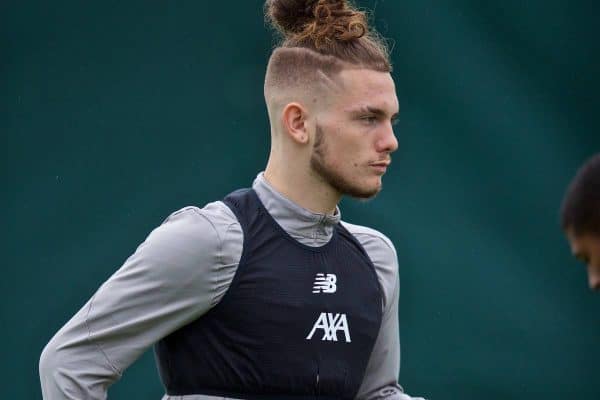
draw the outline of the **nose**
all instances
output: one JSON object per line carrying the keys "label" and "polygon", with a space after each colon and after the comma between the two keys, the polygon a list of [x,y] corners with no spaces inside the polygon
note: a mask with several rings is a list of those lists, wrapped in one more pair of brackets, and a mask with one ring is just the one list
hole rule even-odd
{"label": "nose", "polygon": [[595,290],[600,290],[600,265],[598,266],[588,265],[588,280],[590,289]]}
{"label": "nose", "polygon": [[394,133],[391,122],[383,129],[384,130],[376,143],[377,152],[381,152],[392,153],[398,149],[398,141]]}

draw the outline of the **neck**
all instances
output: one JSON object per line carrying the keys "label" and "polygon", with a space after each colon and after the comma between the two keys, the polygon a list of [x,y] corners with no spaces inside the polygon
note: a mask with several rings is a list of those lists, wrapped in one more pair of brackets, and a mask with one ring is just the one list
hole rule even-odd
{"label": "neck", "polygon": [[311,171],[302,170],[287,166],[298,165],[292,162],[284,163],[275,162],[271,156],[265,170],[264,177],[271,186],[283,195],[295,203],[312,212],[321,214],[330,215],[334,214],[337,205],[341,199],[341,194],[334,189],[318,175]]}

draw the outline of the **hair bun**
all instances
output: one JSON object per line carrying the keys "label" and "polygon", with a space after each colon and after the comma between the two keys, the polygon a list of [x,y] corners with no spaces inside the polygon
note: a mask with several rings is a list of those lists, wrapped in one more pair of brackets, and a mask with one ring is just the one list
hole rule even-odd
{"label": "hair bun", "polygon": [[267,0],[265,4],[265,11],[272,24],[288,38],[295,38],[299,42],[312,42],[317,49],[325,42],[333,40],[347,41],[359,38],[367,33],[367,24],[365,14],[350,6],[346,0]]}
{"label": "hair bun", "polygon": [[265,11],[272,24],[277,28],[285,35],[294,34],[302,32],[305,26],[314,19],[314,9],[319,0],[267,0],[265,4]]}

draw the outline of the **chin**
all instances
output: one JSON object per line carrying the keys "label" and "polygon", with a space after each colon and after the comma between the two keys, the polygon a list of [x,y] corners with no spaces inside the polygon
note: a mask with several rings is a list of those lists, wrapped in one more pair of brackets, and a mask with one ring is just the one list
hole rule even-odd
{"label": "chin", "polygon": [[376,184],[372,184],[354,185],[352,187],[348,187],[344,194],[354,198],[366,200],[374,197],[381,191],[382,187],[380,179]]}
{"label": "chin", "polygon": [[353,194],[349,194],[347,195],[355,199],[366,201],[372,199],[378,195],[379,191],[378,189],[377,191],[367,192],[363,192],[352,195]]}

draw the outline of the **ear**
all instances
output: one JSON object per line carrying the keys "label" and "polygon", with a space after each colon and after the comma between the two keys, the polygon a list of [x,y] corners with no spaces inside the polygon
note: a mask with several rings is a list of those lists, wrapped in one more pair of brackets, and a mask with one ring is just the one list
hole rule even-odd
{"label": "ear", "polygon": [[291,102],[285,106],[282,113],[283,125],[286,132],[291,138],[294,141],[299,144],[306,144],[309,140],[307,120],[308,112],[300,103]]}

